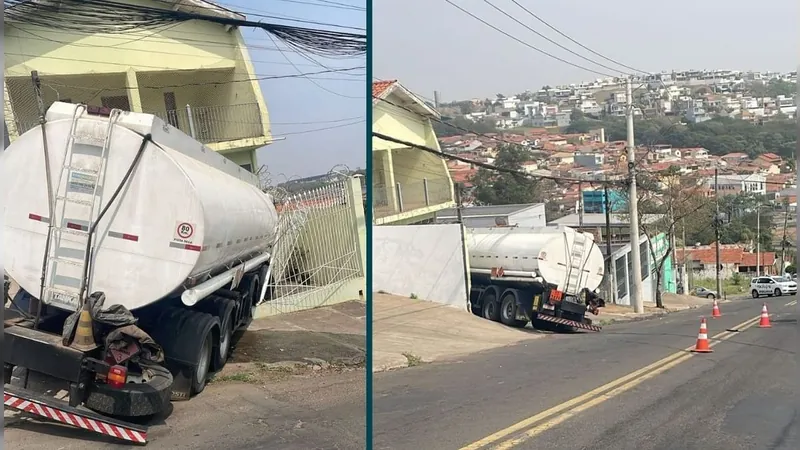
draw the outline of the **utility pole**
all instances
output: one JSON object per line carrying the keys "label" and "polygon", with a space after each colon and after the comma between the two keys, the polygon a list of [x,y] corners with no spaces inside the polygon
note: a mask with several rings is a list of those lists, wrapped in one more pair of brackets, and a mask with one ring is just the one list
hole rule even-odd
{"label": "utility pole", "polygon": [[[670,246],[671,250],[670,254],[670,258],[672,262],[672,270],[673,276],[678,276],[677,264],[676,255],[676,221],[674,217],[674,206],[671,199],[670,201],[669,210],[670,216],[669,220],[670,226]],[[677,279],[676,282],[677,285]]]}
{"label": "utility pole", "polygon": [[610,215],[611,213],[608,185],[604,183],[604,203],[606,238],[606,268],[605,266],[608,295],[613,303],[616,304],[616,293],[613,285],[611,281],[612,265],[611,229],[610,222]]}
{"label": "utility pole", "polygon": [[788,218],[788,201],[784,200],[784,206],[783,210],[784,214],[784,219],[783,234],[781,246],[781,275],[785,274],[785,265],[786,243],[786,234]]}
{"label": "utility pole", "polygon": [[643,313],[644,311],[639,233],[638,202],[636,183],[635,150],[634,133],[634,111],[631,81],[629,77],[626,82],[626,98],[627,106],[626,110],[627,136],[627,147],[629,178],[629,212],[630,220],[631,262],[632,274],[631,276],[633,285],[631,291],[631,302],[636,313]]}
{"label": "utility pole", "polygon": [[581,227],[583,226],[584,210],[583,195],[582,184],[580,181],[578,184],[578,192],[579,196],[578,203],[578,210],[579,226]]}
{"label": "utility pole", "polygon": [[461,194],[462,187],[460,183],[456,183],[454,187],[457,215],[457,220],[460,228],[462,253],[464,273],[465,280],[464,284],[465,288],[467,312],[472,312],[471,295],[471,283],[465,230],[463,223],[463,217],[462,210],[463,206]]}
{"label": "utility pole", "polygon": [[714,179],[714,186],[715,208],[716,210],[713,224],[715,229],[716,274],[716,289],[717,295],[722,295],[721,276],[720,245],[720,214],[719,209],[718,186],[718,168],[715,166]]}
{"label": "utility pole", "polygon": [[682,237],[683,249],[682,253],[683,259],[681,265],[681,279],[680,283],[683,290],[680,294],[685,294],[689,292],[690,288],[689,283],[688,266],[687,261],[686,242],[686,238],[685,217],[681,219],[682,229]]}
{"label": "utility pole", "polygon": [[757,264],[757,277],[760,277],[761,262],[760,241],[760,211],[761,205],[758,201],[756,210],[757,218],[757,237],[756,242]]}

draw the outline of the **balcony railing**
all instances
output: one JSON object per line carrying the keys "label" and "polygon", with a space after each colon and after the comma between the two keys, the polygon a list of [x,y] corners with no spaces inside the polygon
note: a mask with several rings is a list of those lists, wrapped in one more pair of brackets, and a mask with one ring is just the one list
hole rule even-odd
{"label": "balcony railing", "polygon": [[[164,111],[144,111],[158,117],[199,141],[206,144],[264,136],[264,128],[262,123],[261,112],[258,103],[225,106],[193,107],[188,105],[183,109]],[[38,118],[16,118],[17,131],[20,135],[40,124]]]}
{"label": "balcony railing", "polygon": [[158,117],[199,141],[205,143],[221,142],[263,136],[264,130],[259,105],[255,103],[225,106],[197,107],[188,105],[182,109],[162,111],[144,111]]}
{"label": "balcony railing", "polygon": [[[373,215],[377,219],[432,206],[448,203],[453,201],[452,193],[450,184],[443,180],[431,180],[424,179],[403,183],[398,183],[394,186],[388,186],[384,184],[373,184],[372,198],[373,204]],[[392,199],[392,189],[396,194],[396,204]]]}

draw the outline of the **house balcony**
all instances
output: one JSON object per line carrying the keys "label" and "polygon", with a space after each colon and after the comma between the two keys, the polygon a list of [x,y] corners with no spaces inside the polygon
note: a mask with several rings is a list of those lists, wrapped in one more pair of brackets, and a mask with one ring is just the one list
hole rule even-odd
{"label": "house balcony", "polygon": [[[152,114],[217,151],[224,153],[261,147],[272,141],[266,108],[255,93],[250,83],[239,81],[243,75],[235,73],[233,69],[217,70],[140,72],[47,76],[41,76],[42,95],[45,108],[57,101],[86,104]],[[38,105],[29,77],[7,77],[6,82],[6,112],[9,106],[14,113],[5,117],[11,140],[38,125]]]}
{"label": "house balcony", "polygon": [[205,144],[214,144],[245,139],[258,138],[264,136],[264,126],[261,120],[261,113],[260,106],[256,103],[238,105],[195,107],[187,104],[185,108],[169,110],[147,110],[143,112],[155,115],[186,134]]}
{"label": "house balcony", "polygon": [[376,222],[382,223],[395,222],[387,219],[411,219],[453,206],[452,194],[452,187],[441,180],[436,181],[424,179],[415,181],[408,181],[390,186],[383,184],[372,184],[373,215]]}
{"label": "house balcony", "polygon": [[421,222],[433,217],[435,212],[455,206],[452,180],[446,165],[440,157],[413,149],[397,149],[373,151],[372,203],[373,211],[373,219],[376,225],[389,224],[408,224]]}

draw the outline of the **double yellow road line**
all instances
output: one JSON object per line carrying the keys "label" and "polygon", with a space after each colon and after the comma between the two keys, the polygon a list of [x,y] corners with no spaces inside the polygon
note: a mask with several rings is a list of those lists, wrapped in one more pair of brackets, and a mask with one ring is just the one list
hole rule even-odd
{"label": "double yellow road line", "polygon": [[[492,450],[508,450],[562,423],[576,415],[619,395],[693,357],[695,353],[689,353],[695,346],[691,346],[681,351],[676,352],[658,361],[618,379],[526,419],[466,446],[459,450],[478,450],[494,444]],[[710,347],[712,347],[759,323],[760,315],[731,328],[737,331],[726,331],[711,337]]]}

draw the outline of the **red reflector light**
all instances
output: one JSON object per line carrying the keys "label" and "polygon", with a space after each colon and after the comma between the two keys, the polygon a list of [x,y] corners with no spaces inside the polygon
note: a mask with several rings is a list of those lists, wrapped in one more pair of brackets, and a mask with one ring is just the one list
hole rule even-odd
{"label": "red reflector light", "polygon": [[200,246],[187,244],[185,247],[186,250],[197,251],[201,251],[202,247]]}
{"label": "red reflector light", "polygon": [[129,234],[122,234],[122,239],[131,241],[138,242],[138,236]]}
{"label": "red reflector light", "polygon": [[114,388],[122,388],[125,384],[127,380],[127,369],[123,366],[116,365],[110,368],[107,377],[107,384]]}

